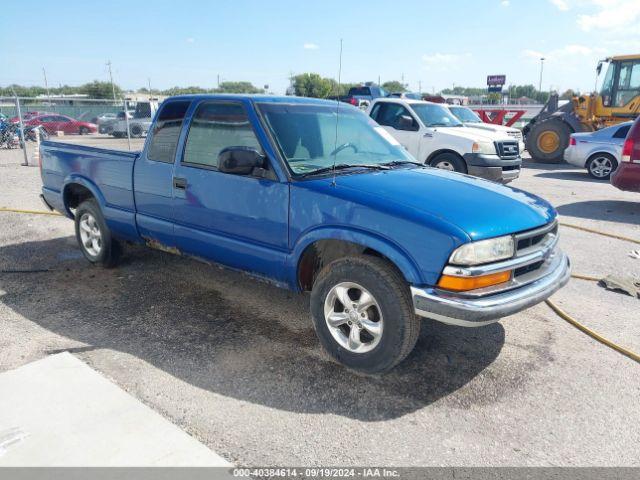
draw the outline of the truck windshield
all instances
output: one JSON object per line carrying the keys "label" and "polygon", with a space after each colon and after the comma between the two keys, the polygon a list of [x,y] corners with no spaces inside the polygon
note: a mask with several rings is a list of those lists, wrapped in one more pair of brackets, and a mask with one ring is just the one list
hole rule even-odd
{"label": "truck windshield", "polygon": [[426,127],[459,127],[464,125],[446,108],[437,104],[421,103],[415,103],[410,106],[415,112]]}
{"label": "truck windshield", "polygon": [[461,121],[467,123],[483,123],[481,119],[479,118],[477,114],[470,109],[465,107],[450,107],[450,111]]}
{"label": "truck windshield", "polygon": [[297,175],[310,175],[317,171],[323,171],[334,164],[364,168],[381,165],[416,161],[396,140],[361,111],[353,107],[341,105],[278,104],[263,103],[258,106],[269,129],[292,172]]}

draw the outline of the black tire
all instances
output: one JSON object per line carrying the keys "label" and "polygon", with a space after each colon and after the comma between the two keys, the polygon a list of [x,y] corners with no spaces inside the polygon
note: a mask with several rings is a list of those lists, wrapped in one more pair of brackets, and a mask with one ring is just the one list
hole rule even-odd
{"label": "black tire", "polygon": [[143,133],[143,129],[141,125],[135,124],[131,126],[130,127],[130,134],[131,138],[138,138],[142,137]]}
{"label": "black tire", "polygon": [[[550,118],[533,124],[526,137],[526,149],[534,160],[541,163],[559,164],[563,162],[563,157],[564,151],[569,144],[570,136],[573,131],[567,123],[558,118]],[[547,143],[547,138],[558,142]]]}
{"label": "black tire", "polygon": [[[607,153],[596,153],[589,158],[586,163],[587,172],[593,179],[609,181],[611,174],[618,168],[618,164],[614,156]],[[599,169],[598,164],[604,168],[603,170]]]}
{"label": "black tire", "polygon": [[[371,256],[355,256],[336,260],[325,266],[316,278],[311,294],[311,311],[315,330],[324,349],[336,360],[350,369],[368,374],[379,374],[390,370],[404,359],[412,350],[416,343],[420,328],[420,319],[415,315],[409,289],[406,281],[400,272],[386,260]],[[342,283],[353,283],[363,287],[373,296],[376,302],[374,313],[379,308],[381,316],[377,319],[383,322],[379,340],[371,350],[363,353],[352,351],[340,344],[334,337],[325,318],[325,301],[329,302],[331,292]],[[360,340],[368,335],[368,331],[360,329]]]}
{"label": "black tire", "polygon": [[[82,252],[87,260],[92,263],[108,268],[114,267],[117,263],[121,254],[121,245],[113,238],[100,209],[97,203],[94,199],[90,199],[81,203],[75,211],[75,226],[76,238]],[[88,220],[89,217],[93,218],[99,231],[100,240],[99,244],[100,246],[99,251],[95,252],[91,251],[91,247],[87,247],[85,243],[81,232],[83,220]]]}
{"label": "black tire", "polygon": [[79,129],[79,135],[85,135],[89,133],[90,133],[90,131],[87,127],[81,126]]}
{"label": "black tire", "polygon": [[447,152],[436,155],[429,163],[429,165],[435,168],[441,168],[443,169],[455,171],[461,173],[467,173],[467,167],[464,159],[453,153]]}

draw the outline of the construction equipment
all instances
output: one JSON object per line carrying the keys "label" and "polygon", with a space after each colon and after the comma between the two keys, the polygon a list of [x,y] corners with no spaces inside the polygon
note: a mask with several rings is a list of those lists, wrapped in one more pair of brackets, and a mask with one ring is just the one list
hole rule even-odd
{"label": "construction equipment", "polygon": [[596,71],[599,76],[604,64],[609,64],[599,92],[575,97],[560,107],[558,94],[552,94],[543,109],[523,129],[526,147],[534,160],[546,163],[560,163],[563,159],[563,153],[569,142],[571,133],[596,130],[636,118],[640,113],[640,54],[611,57],[599,61]]}

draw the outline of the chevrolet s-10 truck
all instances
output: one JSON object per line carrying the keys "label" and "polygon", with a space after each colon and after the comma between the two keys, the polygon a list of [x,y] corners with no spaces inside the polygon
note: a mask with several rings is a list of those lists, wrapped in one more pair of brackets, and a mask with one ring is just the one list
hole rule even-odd
{"label": "chevrolet s-10 truck", "polygon": [[92,263],[109,267],[115,265],[124,243],[133,242],[235,268],[298,292],[310,291],[310,311],[319,340],[329,354],[351,369],[371,374],[388,371],[408,355],[417,341],[421,316],[454,325],[483,326],[543,301],[568,281],[570,268],[567,256],[558,249],[556,212],[546,201],[526,192],[462,174],[424,166],[408,154],[392,136],[355,107],[339,102],[304,98],[243,95],[197,95],[168,98],[156,114],[143,151],[134,153],[44,141],[41,148],[42,198],[47,205],[74,220],[77,240],[85,257]]}

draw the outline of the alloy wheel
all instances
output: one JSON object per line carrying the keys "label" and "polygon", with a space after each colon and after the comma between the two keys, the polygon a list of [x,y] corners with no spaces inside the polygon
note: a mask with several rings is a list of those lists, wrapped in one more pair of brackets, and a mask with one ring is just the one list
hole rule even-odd
{"label": "alloy wheel", "polygon": [[335,341],[348,351],[354,353],[365,353],[374,349],[380,342],[383,332],[383,316],[378,303],[372,294],[362,286],[351,282],[343,282],[336,285],[330,290],[325,299],[324,310],[325,321],[330,332]]}

